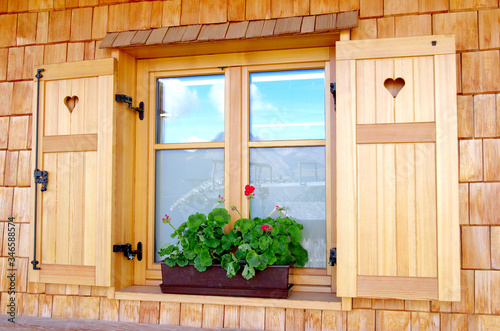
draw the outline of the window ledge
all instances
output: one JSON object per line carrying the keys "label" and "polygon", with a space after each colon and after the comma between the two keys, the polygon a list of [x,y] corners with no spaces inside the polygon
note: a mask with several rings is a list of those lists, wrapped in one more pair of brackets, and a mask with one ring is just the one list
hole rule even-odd
{"label": "window ledge", "polygon": [[[300,309],[342,310],[342,299],[338,297],[334,293],[292,292],[287,299],[252,298],[242,297],[234,297],[216,296],[217,304],[228,305],[289,308]],[[159,286],[144,286],[134,285],[115,292],[115,299],[126,300],[155,301],[167,302],[213,304],[214,302],[214,296],[191,295],[169,294],[162,293]]]}

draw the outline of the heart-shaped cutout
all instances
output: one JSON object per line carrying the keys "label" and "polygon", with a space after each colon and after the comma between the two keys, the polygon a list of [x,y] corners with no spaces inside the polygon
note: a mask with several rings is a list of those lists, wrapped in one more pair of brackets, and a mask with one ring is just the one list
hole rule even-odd
{"label": "heart-shaped cutout", "polygon": [[76,96],[66,96],[64,99],[64,103],[68,109],[71,114],[72,112],[77,105],[79,101],[78,97]]}
{"label": "heart-shaped cutout", "polygon": [[397,96],[401,89],[405,86],[405,82],[403,78],[400,77],[396,79],[388,78],[384,81],[384,85],[386,89],[390,92],[394,99]]}

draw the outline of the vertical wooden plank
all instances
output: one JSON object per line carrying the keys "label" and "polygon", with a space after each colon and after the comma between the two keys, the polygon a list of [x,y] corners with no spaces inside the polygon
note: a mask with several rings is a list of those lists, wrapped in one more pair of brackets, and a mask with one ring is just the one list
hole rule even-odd
{"label": "vertical wooden plank", "polygon": [[376,73],[375,80],[376,96],[376,123],[394,123],[394,99],[387,89],[385,88],[384,83],[387,78],[391,78],[394,79],[394,60],[390,59],[375,59]]}
{"label": "vertical wooden plank", "polygon": [[280,1],[275,1],[271,2],[271,17],[274,18],[289,17],[293,16],[293,0],[284,0]]}
{"label": "vertical wooden plank", "polygon": [[357,124],[371,124],[375,123],[376,116],[375,91],[376,91],[375,84],[375,60],[360,60],[356,62],[356,80],[357,82],[356,86],[357,90],[356,96],[357,108],[356,107],[357,115]]}
{"label": "vertical wooden plank", "polygon": [[224,305],[203,304],[202,328],[224,328]]}
{"label": "vertical wooden plank", "polygon": [[180,309],[180,326],[195,327],[200,328],[202,327],[203,309],[203,304],[186,303],[182,303]]}
{"label": "vertical wooden plank", "polygon": [[[71,123],[70,118],[71,114],[68,109],[64,103],[64,99],[68,96],[72,96],[71,91],[71,80],[60,80],[58,86],[59,88],[57,102],[57,113],[58,129],[57,134],[62,135],[67,135],[71,134]],[[49,120],[46,116],[45,119]]]}
{"label": "vertical wooden plank", "polygon": [[358,186],[357,191],[359,192],[357,217],[358,239],[358,251],[357,255],[358,263],[358,275],[378,275],[378,242],[377,229],[379,220],[377,216],[377,181],[377,147],[377,145],[357,145],[358,153],[357,160],[358,178],[357,182]]}
{"label": "vertical wooden plank", "polygon": [[472,138],[473,132],[473,97],[469,95],[469,96],[458,95],[457,98],[457,115],[458,137],[461,138]]}
{"label": "vertical wooden plank", "polygon": [[377,234],[378,240],[377,244],[378,248],[377,252],[378,256],[378,275],[382,275],[393,276],[397,274],[396,257],[396,217],[395,166],[395,144],[386,144],[377,146]]}
{"label": "vertical wooden plank", "polygon": [[85,8],[76,8],[71,11],[71,31],[70,40],[75,41],[90,40],[92,36],[92,17],[93,11],[91,7]]}
{"label": "vertical wooden plank", "polygon": [[83,225],[83,232],[85,235],[83,239],[83,265],[93,266],[96,262],[95,236],[93,235],[96,231],[97,200],[97,182],[96,178],[97,168],[97,152],[87,152],[85,155],[83,171],[84,171],[84,180],[83,184],[84,188]]}
{"label": "vertical wooden plank", "polygon": [[44,88],[45,94],[43,100],[46,102],[39,107],[43,106],[44,118],[43,126],[40,126],[40,129],[44,129],[43,130],[44,135],[56,135],[58,132],[58,122],[56,119],[58,118],[57,109],[58,111],[59,91],[59,81],[52,81],[42,84],[46,87]]}
{"label": "vertical wooden plank", "polygon": [[83,133],[97,133],[98,113],[95,111],[91,111],[98,108],[98,100],[96,97],[98,94],[98,78],[96,77],[84,78],[84,88],[82,101],[85,108],[83,126]]}
{"label": "vertical wooden plank", "polygon": [[161,302],[160,305],[160,319],[159,323],[162,324],[176,325],[180,325],[180,303]]}
{"label": "vertical wooden plank", "polygon": [[500,225],[500,220],[498,217],[498,211],[500,207],[500,200],[497,198],[500,193],[500,183],[470,183],[470,224],[481,225]]}
{"label": "vertical wooden plank", "polygon": [[356,297],[357,258],[356,254],[357,246],[356,240],[357,232],[356,222],[357,218],[356,207],[357,200],[356,183],[356,153],[355,134],[356,94],[356,73],[354,60],[337,61],[337,81],[345,82],[337,86],[337,107],[344,110],[337,113],[337,133],[336,137],[337,145],[337,220],[345,220],[337,223],[337,233],[342,235],[337,235],[338,259],[339,263],[337,267],[337,295],[343,297]]}
{"label": "vertical wooden plank", "polygon": [[159,322],[160,308],[160,304],[159,302],[149,301],[141,301],[140,303],[139,314],[139,322],[141,323],[154,324],[158,324]]}
{"label": "vertical wooden plank", "polygon": [[239,328],[239,313],[240,307],[238,306],[231,306],[228,305],[224,306],[224,328]]}
{"label": "vertical wooden plank", "polygon": [[459,217],[458,212],[458,183],[456,179],[458,175],[457,137],[456,102],[456,81],[455,77],[456,63],[455,54],[435,56],[436,102],[436,108],[441,110],[436,116],[436,156],[437,216],[438,261],[439,295],[440,300],[458,301],[460,293],[460,240],[458,221]]}
{"label": "vertical wooden plank", "polygon": [[474,116],[474,137],[478,138],[485,137],[493,137],[497,136],[497,122],[495,104],[495,95],[491,94],[487,94],[483,95],[475,95],[473,99],[474,104],[474,108],[473,112]]}
{"label": "vertical wooden plank", "polygon": [[70,34],[71,28],[70,30],[71,20],[71,10],[64,10],[60,11],[54,11],[50,12],[49,21],[48,38],[48,42],[52,43],[53,42],[57,42],[68,41],[70,38]]}
{"label": "vertical wooden plank", "polygon": [[395,122],[400,123],[415,122],[414,97],[414,83],[413,60],[412,58],[405,58],[403,59],[396,59],[394,62],[394,77],[396,78],[400,77],[404,79],[405,83],[404,87],[399,92],[394,100],[395,106]]}
{"label": "vertical wooden plank", "polygon": [[440,331],[440,318],[439,314],[435,313],[415,312],[411,312],[411,330],[431,330]]}
{"label": "vertical wooden plank", "polygon": [[313,310],[307,309],[305,310],[304,321],[304,329],[305,331],[314,330],[321,330],[322,321],[322,317],[321,310]]}
{"label": "vertical wooden plank", "polygon": [[54,295],[53,298],[52,317],[55,318],[72,318],[73,316],[72,303],[74,297],[72,296],[68,296],[64,295],[62,296],[58,295]]}
{"label": "vertical wooden plank", "polygon": [[99,319],[101,320],[118,321],[119,319],[120,301],[118,300],[112,299],[108,299],[103,297],[101,298],[100,299],[100,314]]}
{"label": "vertical wooden plank", "polygon": [[[92,108],[89,108],[86,104],[87,97],[85,91],[85,84],[87,79],[83,78],[84,79],[73,79],[71,83],[71,96],[75,96],[78,97],[78,104],[74,108],[70,115],[70,134],[83,134],[84,132],[85,117],[87,112],[92,112]],[[83,55],[83,47],[82,49],[82,57]]]}
{"label": "vertical wooden plank", "polygon": [[405,300],[405,310],[414,311],[430,312],[430,303],[429,301],[419,300]]}
{"label": "vertical wooden plank", "polygon": [[57,168],[56,204],[56,235],[57,241],[55,255],[55,264],[69,264],[69,222],[68,222],[70,215],[70,182],[72,153],[57,153]]}
{"label": "vertical wooden plank", "polygon": [[8,149],[13,150],[27,149],[29,123],[30,117],[28,116],[17,116],[13,117],[10,117],[9,132],[8,145]]}
{"label": "vertical wooden plank", "polygon": [[99,40],[105,37],[107,31],[108,15],[108,6],[101,6],[97,7],[94,7],[93,12],[92,27],[91,31],[93,32],[91,36],[93,40]]}
{"label": "vertical wooden plank", "polygon": [[98,320],[99,318],[100,298],[98,297],[79,297],[80,305],[79,313],[79,317],[77,317],[81,319],[92,320]]}
{"label": "vertical wooden plank", "polygon": [[303,331],[305,326],[305,311],[302,309],[295,309],[287,308],[286,310],[285,317],[285,321],[286,325],[285,326],[286,330],[290,330]]}
{"label": "vertical wooden plank", "polygon": [[137,2],[129,4],[129,13],[128,11],[129,19],[129,30],[140,30],[149,29],[151,26],[151,18],[152,2]]}
{"label": "vertical wooden plank", "polygon": [[322,310],[322,321],[321,330],[329,330],[333,331],[340,330],[346,330],[347,325],[346,320],[347,313],[346,312],[334,311],[328,311],[324,310],[323,312]]}
{"label": "vertical wooden plank", "polygon": [[460,218],[460,225],[468,225],[469,223],[469,185],[465,183],[459,185],[459,198],[460,208],[459,212]]}
{"label": "vertical wooden plank", "polygon": [[70,177],[70,194],[69,201],[70,205],[69,224],[69,231],[68,235],[69,239],[69,264],[75,265],[79,265],[83,264],[84,237],[88,236],[93,237],[93,234],[84,232],[85,227],[83,215],[84,215],[84,191],[83,191],[85,180],[84,175],[85,171],[84,166],[84,153],[80,152],[78,153],[73,153]]}
{"label": "vertical wooden plank", "polygon": [[267,309],[266,307],[265,318],[265,330],[285,330],[286,320],[286,313],[284,308],[274,308],[268,307]]}
{"label": "vertical wooden plank", "polygon": [[265,307],[256,307],[240,306],[240,328],[245,329],[260,330],[264,330],[265,322]]}
{"label": "vertical wooden plank", "polygon": [[6,186],[16,186],[17,184],[17,174],[18,164],[19,152],[17,151],[8,151],[6,155],[5,166],[4,181]]}
{"label": "vertical wooden plank", "polygon": [[175,26],[180,25],[181,13],[181,0],[172,0],[170,1],[164,1],[163,4],[162,22],[162,26],[166,27],[171,26]]}
{"label": "vertical wooden plank", "polygon": [[417,254],[416,250],[415,205],[415,151],[414,144],[397,144],[396,147],[396,231],[397,257],[397,276],[416,276],[416,266]]}
{"label": "vertical wooden plank", "polygon": [[414,13],[418,12],[418,2],[410,0],[405,0],[401,1],[395,0],[384,0],[384,15],[405,14]]}
{"label": "vertical wooden plank", "polygon": [[376,311],[376,330],[401,330],[411,331],[411,312],[386,311]]}
{"label": "vertical wooden plank", "polygon": [[434,61],[433,57],[419,57],[414,59],[414,72],[419,74],[414,74],[414,88],[415,94],[414,98],[415,108],[415,122],[422,122],[433,121],[435,120],[434,99],[433,61]]}
{"label": "vertical wooden plank", "polygon": [[437,269],[436,214],[436,187],[435,148],[434,144],[430,143],[420,144],[415,144],[415,173],[416,189],[415,197],[416,219],[416,241],[417,245],[416,249],[417,263],[416,275],[420,277],[437,277]]}
{"label": "vertical wooden plank", "polygon": [[181,7],[181,14],[180,21],[181,25],[197,24],[200,23],[199,16],[199,11],[200,7],[199,4],[199,0],[182,0]]}
{"label": "vertical wooden plank", "polygon": [[17,80],[22,79],[23,69],[24,47],[17,47],[13,48],[9,48],[7,70],[7,80]]}
{"label": "vertical wooden plank", "polygon": [[339,0],[310,0],[310,14],[313,15],[322,14],[333,13],[337,13],[339,10]]}
{"label": "vertical wooden plank", "polygon": [[492,9],[490,10],[482,10],[478,12],[479,16],[479,45],[480,49],[500,48],[500,41],[494,36],[498,36],[500,32],[500,23],[499,25],[500,17],[500,9]]}
{"label": "vertical wooden plank", "polygon": [[360,0],[360,17],[363,18],[378,17],[383,16],[383,9],[384,1],[382,0]]}
{"label": "vertical wooden plank", "polygon": [[111,264],[112,260],[111,256],[112,252],[110,248],[113,231],[113,222],[110,221],[114,218],[114,204],[110,204],[109,201],[114,201],[114,195],[115,179],[113,175],[115,168],[114,133],[115,135],[114,102],[112,96],[115,91],[113,76],[99,76],[99,83],[98,106],[97,111],[99,114],[98,133],[97,180],[100,185],[97,190],[97,220],[109,220],[100,224],[99,231],[96,231],[96,252],[100,252],[96,256],[96,285],[101,286],[111,286]]}
{"label": "vertical wooden plank", "polygon": [[497,78],[500,74],[500,53],[495,50],[490,51],[470,52],[462,53],[462,92],[465,94],[487,92],[495,92],[500,90],[500,82]]}
{"label": "vertical wooden plank", "polygon": [[140,301],[123,300],[119,300],[119,321],[122,322],[129,322],[138,323],[139,321],[139,317]]}
{"label": "vertical wooden plank", "polygon": [[246,1],[246,20],[268,19],[271,18],[271,1],[269,0],[259,0],[257,1]]}
{"label": "vertical wooden plank", "polygon": [[396,37],[426,36],[432,34],[432,26],[431,15],[410,15],[408,16],[399,16],[395,17],[395,33]]}
{"label": "vertical wooden plank", "polygon": [[38,315],[40,317],[52,317],[52,302],[53,296],[51,295],[40,294],[39,296]]}
{"label": "vertical wooden plank", "polygon": [[347,328],[349,330],[364,330],[368,331],[371,330],[375,330],[375,310],[357,309],[347,312],[347,323],[348,321]]}

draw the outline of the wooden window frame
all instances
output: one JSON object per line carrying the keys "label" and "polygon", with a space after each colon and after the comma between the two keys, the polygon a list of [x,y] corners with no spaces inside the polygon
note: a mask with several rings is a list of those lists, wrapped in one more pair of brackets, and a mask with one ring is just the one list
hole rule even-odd
{"label": "wooden window frame", "polygon": [[[329,90],[330,82],[335,81],[335,47],[318,47],[314,48],[226,54],[143,60],[137,60],[137,98],[145,101],[145,120],[136,127],[137,139],[136,171],[135,228],[136,241],[142,241],[145,245],[143,262],[134,261],[134,285],[158,285],[161,279],[160,264],[154,262],[154,216],[155,168],[154,155],[156,150],[165,149],[204,148],[225,148],[225,190],[226,206],[237,205],[245,216],[249,211],[241,193],[242,184],[249,182],[249,147],[325,146],[326,176],[326,205],[327,249],[325,253],[325,262],[330,248],[335,246],[336,236],[335,211],[335,121],[333,99]],[[249,126],[241,123],[248,123],[249,115],[249,72],[307,69],[324,68],[325,72],[325,140],[273,141],[249,141]],[[198,75],[219,74],[225,72],[225,141],[213,143],[175,144],[155,144],[156,78]],[[327,265],[325,269],[295,268],[292,272],[291,281],[296,284],[295,290],[299,292],[318,292],[333,293],[336,288],[335,268]],[[240,171],[229,171],[229,164],[241,163]],[[239,219],[235,213],[233,220]],[[241,112],[233,111],[241,108]]]}

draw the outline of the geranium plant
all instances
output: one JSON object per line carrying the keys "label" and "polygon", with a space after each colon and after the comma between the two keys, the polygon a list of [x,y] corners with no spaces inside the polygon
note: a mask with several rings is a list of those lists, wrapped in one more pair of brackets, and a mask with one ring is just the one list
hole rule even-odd
{"label": "geranium plant", "polygon": [[[229,278],[234,277],[243,266],[242,277],[249,279],[255,276],[256,270],[263,270],[271,265],[287,265],[296,264],[303,267],[309,258],[307,252],[301,245],[303,226],[283,214],[284,207],[275,206],[280,215],[276,218],[252,218],[250,213],[249,218],[244,218],[235,206],[230,207],[240,215],[240,219],[234,223],[234,228],[228,233],[224,234],[222,230],[223,226],[229,223],[230,217],[226,209],[220,207],[224,200],[219,196],[219,207],[214,209],[208,216],[197,213],[192,216],[176,230],[167,217],[163,220],[175,229],[171,237],[179,237],[176,245],[166,244],[159,251],[159,256],[165,256],[165,263],[169,266],[177,265],[182,266],[193,263],[197,270],[204,271],[209,266],[218,262],[226,271]],[[252,200],[255,196],[253,186],[246,185],[244,193],[250,206]]]}

